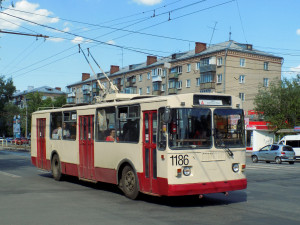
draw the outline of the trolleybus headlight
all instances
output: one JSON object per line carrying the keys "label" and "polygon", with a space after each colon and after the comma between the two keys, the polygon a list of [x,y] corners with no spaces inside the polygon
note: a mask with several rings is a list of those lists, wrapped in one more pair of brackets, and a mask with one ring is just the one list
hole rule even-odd
{"label": "trolleybus headlight", "polygon": [[186,166],[186,167],[183,168],[183,173],[185,176],[189,176],[191,173],[191,167]]}
{"label": "trolleybus headlight", "polygon": [[239,172],[239,164],[238,163],[234,163],[233,165],[232,163],[232,169],[235,173]]}

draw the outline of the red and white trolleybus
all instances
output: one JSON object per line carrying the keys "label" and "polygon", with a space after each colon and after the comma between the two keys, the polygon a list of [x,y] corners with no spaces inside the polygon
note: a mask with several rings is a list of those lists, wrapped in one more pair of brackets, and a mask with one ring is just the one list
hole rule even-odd
{"label": "red and white trolleybus", "polygon": [[37,168],[52,171],[54,179],[59,180],[65,175],[75,176],[82,180],[97,182],[105,182],[118,185],[127,197],[135,200],[140,192],[152,195],[167,196],[201,195],[211,193],[219,193],[237,190],[246,189],[247,181],[244,173],[245,167],[245,131],[243,110],[239,108],[239,99],[229,95],[215,94],[190,93],[185,94],[155,97],[123,94],[111,94],[99,104],[80,106],[65,107],[57,109],[38,111],[32,114],[32,138],[31,161]]}

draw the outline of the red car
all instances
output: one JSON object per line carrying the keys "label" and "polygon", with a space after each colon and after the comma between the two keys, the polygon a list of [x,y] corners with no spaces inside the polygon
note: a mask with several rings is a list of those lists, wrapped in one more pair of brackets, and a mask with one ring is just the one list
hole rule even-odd
{"label": "red car", "polygon": [[29,143],[28,139],[24,138],[14,138],[16,139],[12,140],[12,144],[20,145],[24,144],[28,144]]}

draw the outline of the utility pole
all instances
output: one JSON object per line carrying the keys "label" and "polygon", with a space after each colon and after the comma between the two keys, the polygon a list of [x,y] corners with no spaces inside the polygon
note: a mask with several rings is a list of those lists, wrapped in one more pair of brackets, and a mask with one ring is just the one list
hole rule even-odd
{"label": "utility pole", "polygon": [[12,32],[0,30],[0,33],[12,34],[19,35],[29,36],[33,36],[38,38],[39,37],[45,38],[45,39],[50,37],[45,35],[39,34],[32,34],[24,33],[16,32]]}

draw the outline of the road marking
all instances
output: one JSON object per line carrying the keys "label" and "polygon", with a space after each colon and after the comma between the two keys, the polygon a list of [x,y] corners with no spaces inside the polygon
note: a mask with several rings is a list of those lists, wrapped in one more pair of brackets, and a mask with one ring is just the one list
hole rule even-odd
{"label": "road marking", "polygon": [[246,170],[249,169],[260,169],[277,170],[293,170],[297,169],[297,167],[290,165],[271,165],[269,166],[265,165],[261,165],[257,164],[259,165],[246,165]]}
{"label": "road marking", "polygon": [[1,171],[0,170],[0,174],[14,178],[20,178],[21,176],[16,175],[8,173]]}

